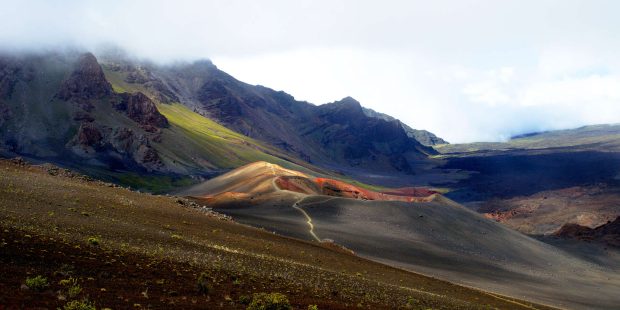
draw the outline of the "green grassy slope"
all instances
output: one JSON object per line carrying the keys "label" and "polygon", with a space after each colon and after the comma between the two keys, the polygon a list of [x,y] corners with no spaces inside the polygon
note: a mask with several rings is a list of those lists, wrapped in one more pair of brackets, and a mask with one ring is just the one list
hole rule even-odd
{"label": "green grassy slope", "polygon": [[212,120],[192,111],[185,106],[178,103],[166,104],[158,102],[150,91],[139,84],[125,82],[125,74],[121,72],[110,70],[103,66],[106,78],[117,92],[143,92],[157,103],[158,110],[167,118],[171,126],[163,130],[162,142],[154,146],[166,163],[176,167],[178,173],[193,173],[204,169],[211,170],[229,170],[256,161],[264,161],[280,165],[287,168],[294,169],[315,174],[326,172],[286,154],[279,150],[229,129]]}

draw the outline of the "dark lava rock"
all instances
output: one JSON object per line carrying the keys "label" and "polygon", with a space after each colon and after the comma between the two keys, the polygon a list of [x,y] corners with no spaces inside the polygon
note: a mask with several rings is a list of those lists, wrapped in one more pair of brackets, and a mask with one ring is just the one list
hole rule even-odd
{"label": "dark lava rock", "polygon": [[82,123],[79,128],[77,136],[77,141],[79,145],[86,146],[97,148],[101,146],[103,138],[101,131],[92,123]]}
{"label": "dark lava rock", "polygon": [[70,76],[63,83],[56,97],[62,100],[69,101],[73,101],[78,103],[87,110],[93,109],[89,101],[93,99],[100,99],[109,96],[113,93],[111,84],[106,79],[102,69],[94,55],[90,53],[86,53],[79,57],[76,68]]}
{"label": "dark lava rock", "polygon": [[119,99],[115,104],[115,108],[120,111],[124,111],[128,117],[142,125],[163,128],[168,126],[168,120],[158,111],[154,102],[150,100],[147,96],[140,92],[133,94],[125,93],[119,94]]}

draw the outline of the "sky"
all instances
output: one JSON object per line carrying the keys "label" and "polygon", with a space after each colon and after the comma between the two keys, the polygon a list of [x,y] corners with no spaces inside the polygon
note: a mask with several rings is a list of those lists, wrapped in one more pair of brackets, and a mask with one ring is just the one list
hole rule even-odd
{"label": "sky", "polygon": [[176,1],[147,0],[17,1],[0,0],[0,48],[13,50],[54,49],[74,46],[94,50],[106,44],[118,46],[139,57],[162,63],[210,58],[218,67],[243,81],[289,92],[297,99],[319,104],[332,102],[351,95],[364,106],[394,116],[414,128],[426,129],[453,143],[480,141],[502,141],[513,135],[536,131],[571,128],[591,124],[620,123],[620,1],[531,0],[379,1],[346,0]]}

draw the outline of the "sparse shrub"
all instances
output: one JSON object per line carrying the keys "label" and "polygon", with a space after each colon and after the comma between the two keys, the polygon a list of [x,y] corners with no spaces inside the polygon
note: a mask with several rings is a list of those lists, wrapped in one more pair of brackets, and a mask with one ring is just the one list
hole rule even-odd
{"label": "sparse shrub", "polygon": [[60,280],[59,283],[62,286],[67,286],[67,294],[70,298],[74,298],[81,293],[82,289],[80,285],[77,283],[77,279],[70,277],[72,278]]}
{"label": "sparse shrub", "polygon": [[306,309],[311,310],[319,310],[318,306],[316,305],[308,305],[308,308]]}
{"label": "sparse shrub", "polygon": [[80,294],[82,290],[82,289],[79,284],[76,283],[68,288],[67,293],[69,297],[70,298],[74,298]]}
{"label": "sparse shrub", "polygon": [[201,273],[197,280],[197,288],[199,293],[205,294],[209,294],[210,288],[210,278],[205,272]]}
{"label": "sparse shrub", "polygon": [[100,244],[100,240],[96,237],[89,237],[88,239],[88,243],[94,246],[98,246]]}
{"label": "sparse shrub", "polygon": [[70,285],[72,283],[72,279],[74,278],[70,278],[68,279],[63,279],[58,282],[59,285],[64,286]]}
{"label": "sparse shrub", "polygon": [[292,308],[288,299],[284,294],[278,293],[258,293],[253,295],[253,299],[247,308],[247,310],[288,310],[292,309]]}
{"label": "sparse shrub", "polygon": [[405,306],[406,309],[411,309],[416,308],[417,304],[418,306],[419,304],[418,300],[417,300],[412,297],[408,297],[407,302]]}
{"label": "sparse shrub", "polygon": [[32,278],[26,278],[25,283],[27,287],[35,291],[41,291],[47,287],[49,286],[47,279],[47,278],[43,277],[40,275],[37,276]]}
{"label": "sparse shrub", "polygon": [[74,300],[69,302],[62,308],[65,310],[96,310],[96,307],[90,302],[86,300],[78,301],[80,300]]}
{"label": "sparse shrub", "polygon": [[241,295],[239,298],[239,303],[245,305],[246,305],[250,304],[251,300],[250,296],[246,295]]}

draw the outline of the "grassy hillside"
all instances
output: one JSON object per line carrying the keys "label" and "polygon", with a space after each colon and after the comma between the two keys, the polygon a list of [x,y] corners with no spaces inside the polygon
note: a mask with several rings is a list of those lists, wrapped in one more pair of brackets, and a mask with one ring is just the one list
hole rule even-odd
{"label": "grassy hillside", "polygon": [[[291,239],[229,221],[215,213],[199,208],[182,199],[138,193],[83,178],[50,166],[34,167],[7,161],[0,161],[0,250],[0,303],[11,308],[62,307],[70,302],[88,300],[98,308],[124,308],[245,309],[255,293],[276,292],[284,294],[295,309],[306,309],[308,305],[315,304],[321,309],[365,308],[370,309],[472,309],[489,308],[512,309],[541,309],[545,307],[460,286],[376,263],[318,244]],[[38,276],[45,279],[34,285]]]}
{"label": "grassy hillside", "polygon": [[[178,103],[158,103],[157,108],[168,120],[171,124],[170,128],[164,129],[162,143],[155,148],[168,162],[179,167],[179,172],[183,173],[196,168],[205,168],[211,170],[227,170],[241,166],[245,164],[257,161],[266,161],[299,170],[306,170],[310,169],[316,172],[325,172],[263,143],[233,131],[201,115]],[[121,72],[105,69],[106,78],[117,92],[143,92],[149,96],[153,96],[152,92],[145,88],[141,84],[125,82],[125,74]],[[156,98],[151,98],[157,102]]]}

